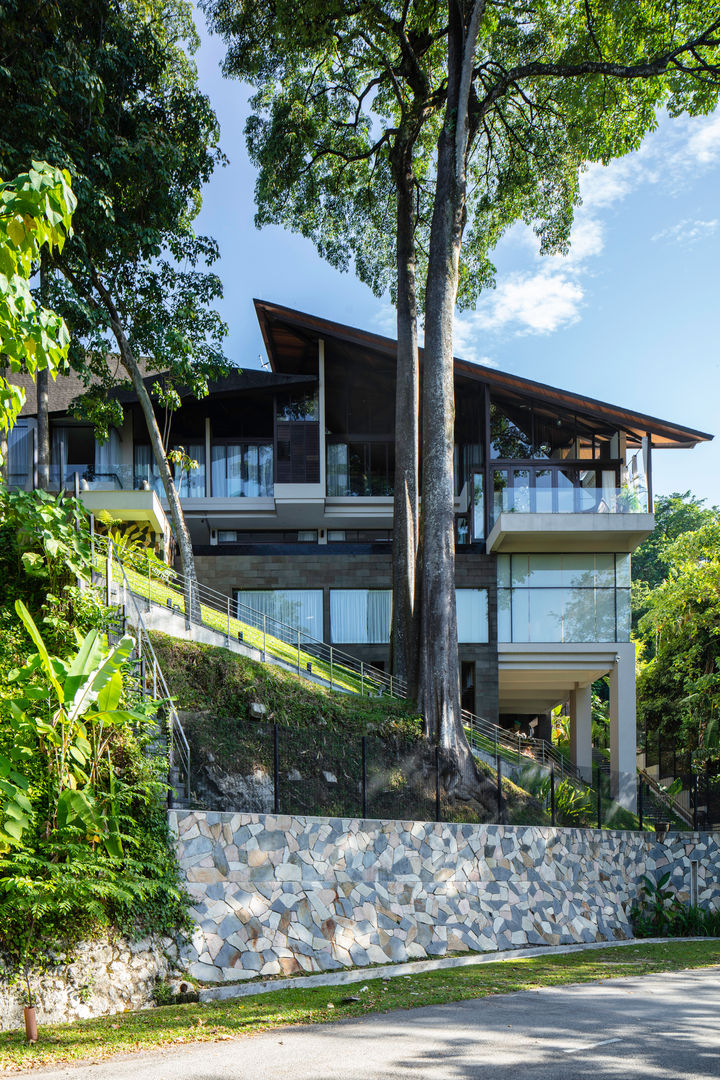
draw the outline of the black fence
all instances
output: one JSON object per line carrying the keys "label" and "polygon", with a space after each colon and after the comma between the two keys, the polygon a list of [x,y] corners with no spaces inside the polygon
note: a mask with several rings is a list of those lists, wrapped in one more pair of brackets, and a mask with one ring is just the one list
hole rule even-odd
{"label": "black fence", "polygon": [[[418,738],[358,736],[320,728],[289,728],[265,722],[211,718],[208,714],[198,714],[185,725],[191,749],[191,807],[209,810],[306,816],[484,823],[537,824],[634,830],[645,828],[688,829],[691,823],[675,816],[646,783],[638,784],[638,812],[634,814],[622,808],[612,794],[609,770],[606,761],[595,769],[592,787],[584,788],[533,765],[519,780],[523,789],[504,783],[507,766],[501,759],[499,772],[486,765],[478,798],[470,802],[452,799],[452,759],[436,746]],[[720,821],[720,782],[709,782],[698,796],[697,828]]]}

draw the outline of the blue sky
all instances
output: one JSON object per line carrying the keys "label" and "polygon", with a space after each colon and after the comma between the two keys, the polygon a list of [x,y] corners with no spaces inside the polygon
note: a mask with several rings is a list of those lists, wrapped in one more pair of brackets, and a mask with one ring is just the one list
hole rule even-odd
{"label": "blue sky", "polygon": [[[504,238],[496,252],[497,288],[484,294],[475,310],[457,316],[455,354],[716,434],[716,440],[693,450],[657,451],[653,463],[655,492],[688,490],[720,506],[720,110],[706,118],[664,120],[638,151],[605,167],[592,166],[583,177],[583,205],[577,212],[571,253],[566,257],[540,257],[532,231],[517,226]],[[223,315],[229,326],[227,356],[242,367],[258,367],[265,350],[251,303],[255,296],[394,337],[394,314],[388,301],[379,300],[351,274],[340,274],[318,258],[312,243],[277,227],[257,230],[253,223],[255,173],[247,158],[243,130],[247,111],[248,88],[221,76],[222,43],[208,36],[199,15],[202,46],[197,58],[201,85],[211,99],[221,125],[222,145],[230,164],[218,170],[206,189],[197,228],[217,238],[222,255],[216,269],[224,283]]]}

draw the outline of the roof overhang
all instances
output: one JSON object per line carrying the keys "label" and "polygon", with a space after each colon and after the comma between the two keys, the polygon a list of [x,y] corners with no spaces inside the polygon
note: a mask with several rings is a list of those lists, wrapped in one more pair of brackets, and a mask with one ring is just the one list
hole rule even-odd
{"label": "roof overhang", "polygon": [[[649,434],[655,448],[689,448],[700,442],[712,440],[713,435],[522,377],[456,358],[454,373],[484,383],[499,391],[523,395],[596,420],[641,438]],[[255,298],[254,304],[269,361],[275,372],[294,362],[295,357],[286,353],[281,338],[291,331],[298,341],[308,346],[320,339],[341,341],[386,357],[395,361],[397,346],[396,340]],[[423,352],[420,348],[420,361],[422,365]]]}

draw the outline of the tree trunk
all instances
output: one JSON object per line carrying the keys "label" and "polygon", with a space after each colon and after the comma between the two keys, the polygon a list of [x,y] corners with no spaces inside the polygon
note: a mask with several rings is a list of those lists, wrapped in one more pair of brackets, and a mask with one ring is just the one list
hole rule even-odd
{"label": "tree trunk", "polygon": [[459,276],[459,259],[466,214],[466,186],[467,114],[470,82],[467,71],[472,69],[479,17],[483,5],[476,0],[468,28],[464,25],[458,4],[449,0],[448,93],[444,125],[439,138],[436,188],[431,230],[426,297],[425,343],[423,371],[423,441],[420,688],[418,704],[424,712],[426,735],[438,741],[455,762],[456,774],[447,786],[451,794],[455,787],[461,796],[473,795],[488,783],[479,777],[462,725],[458,671],[458,653],[455,584],[454,491],[454,390],[453,323]]}
{"label": "tree trunk", "polygon": [[416,565],[418,541],[419,377],[416,281],[416,257],[414,236],[413,180],[411,150],[406,149],[395,170],[397,193],[397,347],[395,417],[395,464],[392,563],[392,596],[391,664],[394,675],[406,683],[410,697],[417,696],[417,613],[415,609]]}
{"label": "tree trunk", "polygon": [[118,311],[110,295],[97,274],[93,272],[93,282],[110,317],[111,326],[119,348],[121,361],[131,380],[139,401],[146,423],[155,461],[161,477],[168,501],[172,521],[178,545],[184,580],[184,594],[186,618],[193,622],[201,622],[201,608],[191,538],[184,517],[180,501],[167,458],[162,438],[150,397],[143,381],[142,375],[124,331]]}
{"label": "tree trunk", "polygon": [[[40,489],[47,491],[50,485],[50,443],[49,420],[49,383],[50,377],[48,368],[39,368],[36,373],[37,423],[36,437],[37,441],[37,482]],[[40,301],[43,308],[48,307],[48,271],[46,250],[42,249],[40,265]],[[58,481],[62,485],[62,476]]]}

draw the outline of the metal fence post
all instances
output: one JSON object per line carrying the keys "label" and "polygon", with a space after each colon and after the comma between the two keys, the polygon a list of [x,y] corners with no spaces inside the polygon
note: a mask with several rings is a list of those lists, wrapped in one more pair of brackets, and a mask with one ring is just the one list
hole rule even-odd
{"label": "metal fence post", "polygon": [[333,649],[331,645],[329,650],[330,656],[329,660],[330,670],[330,685],[331,691],[333,688]]}
{"label": "metal fence post", "polygon": [[393,676],[391,672],[390,676],[389,687],[389,691],[391,698],[393,695]]}
{"label": "metal fence post", "polygon": [[263,662],[267,661],[266,660],[266,619],[267,617],[265,613],[263,615]]}
{"label": "metal fence post", "polygon": [[367,819],[367,755],[366,746],[367,738],[364,734],[361,739],[361,776],[362,798],[362,817]]}
{"label": "metal fence post", "polygon": [[693,830],[697,832],[698,826],[698,803],[699,791],[698,774],[696,770],[694,775],[693,790]]}
{"label": "metal fence post", "polygon": [[230,636],[230,598],[228,595],[227,602],[227,641],[229,646]]}
{"label": "metal fence post", "polygon": [[518,765],[520,765],[521,759],[521,747],[520,736],[518,733],[517,740],[517,751]]}
{"label": "metal fence post", "polygon": [[297,633],[297,664],[298,674],[300,674],[301,667],[300,658],[300,631],[298,628]]}
{"label": "metal fence post", "polygon": [[498,817],[501,818],[503,813],[502,775],[501,757],[498,753],[496,761],[497,783],[497,793]]}
{"label": "metal fence post", "polygon": [[556,813],[555,790],[555,773],[554,764],[552,764],[550,772],[550,785],[551,807],[551,823],[553,827],[556,825]]}
{"label": "metal fence post", "polygon": [[[361,688],[360,690],[361,696],[364,696],[364,663],[362,660],[360,663],[360,680]],[[332,649],[331,654],[332,656]]]}
{"label": "metal fence post", "polygon": [[641,776],[639,780],[638,797],[638,808],[639,830],[643,831],[643,813],[644,809],[643,802],[643,790],[644,786],[642,778]]}
{"label": "metal fence post", "polygon": [[113,555],[113,545],[111,540],[108,540],[107,556],[106,563],[106,606],[110,607],[112,596]]}
{"label": "metal fence post", "polygon": [[273,763],[274,785],[274,813],[279,814],[279,729],[277,724],[273,724]]}
{"label": "metal fence post", "polygon": [[150,613],[151,605],[151,563],[149,553],[148,555],[148,604],[147,609]]}
{"label": "metal fence post", "polygon": [[601,772],[600,765],[598,765],[597,770],[597,828],[601,830],[602,824],[602,812],[601,801],[602,797],[601,792]]}
{"label": "metal fence post", "polygon": [[441,796],[440,773],[440,747],[439,743],[435,743],[435,757],[436,789],[435,793],[436,811],[436,822],[441,822]]}

